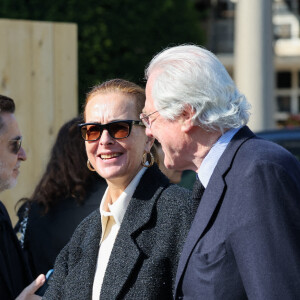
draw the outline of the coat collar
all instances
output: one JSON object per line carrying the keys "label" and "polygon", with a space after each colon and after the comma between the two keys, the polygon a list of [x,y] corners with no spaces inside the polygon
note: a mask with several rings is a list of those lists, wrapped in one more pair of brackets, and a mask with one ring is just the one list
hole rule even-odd
{"label": "coat collar", "polygon": [[176,296],[178,284],[183,274],[190,256],[199,239],[205,234],[205,230],[222,197],[222,195],[225,191],[225,187],[224,176],[231,167],[232,162],[236,153],[243,143],[254,135],[248,127],[245,126],[237,132],[228,145],[215,168],[207,187],[203,195],[190,230],[187,237],[180,259],[177,271],[175,286],[175,299]]}
{"label": "coat collar", "polygon": [[138,263],[139,259],[145,255],[142,251],[137,242],[137,238],[142,229],[150,220],[154,206],[159,196],[163,190],[169,183],[168,179],[161,173],[156,165],[154,165],[145,172],[130,202],[126,212],[119,232],[114,245],[106,271],[101,291],[101,296],[109,295],[113,299],[117,299],[121,292],[126,288],[126,284]]}

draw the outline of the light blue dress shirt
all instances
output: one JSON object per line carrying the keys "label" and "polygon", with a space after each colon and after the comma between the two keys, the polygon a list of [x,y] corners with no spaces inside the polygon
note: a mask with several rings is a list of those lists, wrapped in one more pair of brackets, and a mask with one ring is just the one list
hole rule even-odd
{"label": "light blue dress shirt", "polygon": [[213,172],[221,156],[224,152],[227,146],[233,137],[239,130],[242,127],[231,129],[224,133],[217,141],[210,150],[204,159],[198,171],[198,175],[199,179],[205,188],[206,188]]}

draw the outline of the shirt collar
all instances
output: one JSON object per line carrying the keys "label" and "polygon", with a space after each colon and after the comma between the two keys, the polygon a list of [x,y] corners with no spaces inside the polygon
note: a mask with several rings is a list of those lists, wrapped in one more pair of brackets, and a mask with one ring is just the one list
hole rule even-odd
{"label": "shirt collar", "polygon": [[124,217],[127,208],[135,190],[141,178],[145,172],[147,168],[143,167],[137,174],[126,188],[119,197],[113,204],[108,204],[110,211],[111,212],[107,212],[103,210],[104,201],[105,201],[108,190],[108,186],[102,198],[100,206],[100,211],[101,217],[113,216],[114,219],[116,223],[120,226]]}
{"label": "shirt collar", "polygon": [[222,135],[213,146],[208,153],[204,159],[198,171],[198,175],[199,179],[205,188],[206,188],[213,172],[221,156],[224,152],[227,146],[235,134],[238,132],[241,127],[237,128],[234,128],[229,130]]}

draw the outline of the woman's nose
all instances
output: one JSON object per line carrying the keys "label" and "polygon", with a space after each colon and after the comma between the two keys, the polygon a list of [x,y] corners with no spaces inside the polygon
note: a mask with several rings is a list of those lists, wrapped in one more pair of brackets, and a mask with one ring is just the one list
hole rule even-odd
{"label": "woman's nose", "polygon": [[99,143],[103,145],[110,144],[114,142],[114,139],[112,138],[107,130],[108,129],[104,129],[99,140]]}

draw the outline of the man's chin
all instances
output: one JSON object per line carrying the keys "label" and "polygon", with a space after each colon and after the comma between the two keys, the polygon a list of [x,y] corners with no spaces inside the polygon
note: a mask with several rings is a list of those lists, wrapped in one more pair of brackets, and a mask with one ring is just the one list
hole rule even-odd
{"label": "man's chin", "polygon": [[11,189],[15,187],[17,183],[17,178],[10,178],[12,179],[2,182],[0,182],[0,192],[2,192],[6,190]]}
{"label": "man's chin", "polygon": [[170,170],[177,170],[176,166],[173,161],[167,161],[165,164],[166,168]]}
{"label": "man's chin", "polygon": [[15,187],[17,183],[17,178],[13,178],[15,179],[10,180],[9,189],[11,189]]}

